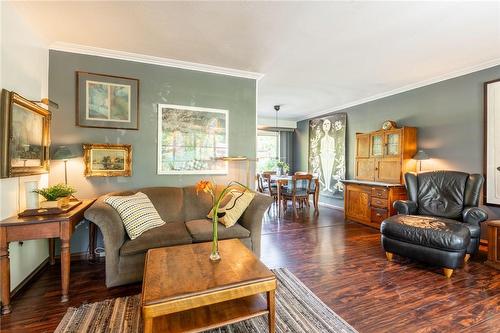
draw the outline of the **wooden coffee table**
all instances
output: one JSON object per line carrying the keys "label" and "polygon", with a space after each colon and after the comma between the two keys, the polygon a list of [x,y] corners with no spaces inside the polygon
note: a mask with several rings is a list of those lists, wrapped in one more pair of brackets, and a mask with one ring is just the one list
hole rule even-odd
{"label": "wooden coffee table", "polygon": [[142,310],[145,333],[153,332],[200,332],[266,314],[269,316],[269,331],[275,333],[275,291],[277,283],[275,276],[256,256],[237,239],[219,241],[219,249],[222,259],[218,262],[212,262],[209,258],[212,243],[202,243],[153,249],[147,252],[142,291]]}

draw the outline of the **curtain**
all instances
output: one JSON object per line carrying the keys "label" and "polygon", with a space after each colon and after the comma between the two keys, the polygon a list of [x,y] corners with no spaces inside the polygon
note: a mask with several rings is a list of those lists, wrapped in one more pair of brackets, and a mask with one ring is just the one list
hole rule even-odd
{"label": "curtain", "polygon": [[291,131],[279,131],[280,145],[279,149],[280,155],[280,160],[286,162],[290,167],[290,171],[292,171],[293,163],[293,132]]}

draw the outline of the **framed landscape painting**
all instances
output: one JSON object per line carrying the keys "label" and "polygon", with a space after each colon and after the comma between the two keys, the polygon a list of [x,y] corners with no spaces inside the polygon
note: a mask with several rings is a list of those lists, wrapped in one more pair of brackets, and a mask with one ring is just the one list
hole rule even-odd
{"label": "framed landscape painting", "polygon": [[49,159],[50,129],[51,113],[46,109],[28,100],[14,92],[3,89],[1,95],[0,138],[0,178],[35,175],[49,172]]}
{"label": "framed landscape painting", "polygon": [[131,164],[132,162],[132,150],[131,145],[119,144],[83,144],[85,170],[84,172],[85,176],[131,176],[132,168]]}
{"label": "framed landscape painting", "polygon": [[122,129],[130,129],[137,130],[139,122],[139,80],[130,78],[83,72],[76,72],[77,80],[77,113],[76,122],[78,126],[85,127],[109,128]]}
{"label": "framed landscape painting", "polygon": [[484,198],[485,205],[500,206],[500,79],[484,83],[484,115],[485,125],[484,170],[486,181],[484,188],[485,193]]}
{"label": "framed landscape painting", "polygon": [[159,104],[158,109],[158,174],[228,174],[227,163],[219,158],[228,156],[228,110],[164,104]]}

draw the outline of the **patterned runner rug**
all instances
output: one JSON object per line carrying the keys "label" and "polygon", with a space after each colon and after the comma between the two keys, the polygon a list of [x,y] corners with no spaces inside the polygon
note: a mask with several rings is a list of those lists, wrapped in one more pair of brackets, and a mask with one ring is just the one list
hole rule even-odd
{"label": "patterned runner rug", "polygon": [[[290,272],[284,268],[273,270],[278,280],[278,287],[276,293],[276,333],[293,332],[303,332],[312,333],[319,332],[346,333],[356,333],[357,331],[323,303],[301,282]],[[58,326],[55,332],[59,333],[82,332],[89,332],[138,333],[142,332],[142,324],[140,306],[140,294],[135,296],[125,297],[107,300],[100,302],[85,304],[77,308],[69,308],[66,314]],[[259,333],[268,331],[268,322],[267,316],[260,316],[245,321],[209,331],[211,333]]]}

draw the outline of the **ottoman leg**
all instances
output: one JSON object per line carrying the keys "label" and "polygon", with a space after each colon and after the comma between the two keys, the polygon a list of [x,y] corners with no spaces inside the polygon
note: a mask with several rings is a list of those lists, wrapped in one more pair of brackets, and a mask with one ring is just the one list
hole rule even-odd
{"label": "ottoman leg", "polygon": [[443,272],[444,274],[447,278],[451,278],[451,277],[453,273],[453,269],[445,268],[443,268]]}
{"label": "ottoman leg", "polygon": [[464,263],[467,263],[470,258],[470,254],[466,254],[464,258]]}
{"label": "ottoman leg", "polygon": [[387,260],[391,262],[393,259],[393,253],[389,252],[385,252],[387,259]]}

